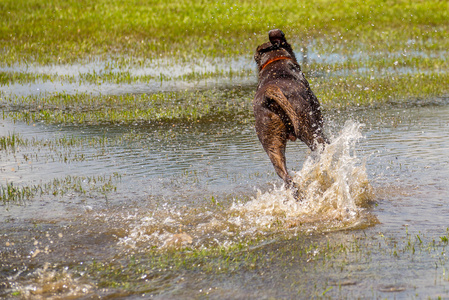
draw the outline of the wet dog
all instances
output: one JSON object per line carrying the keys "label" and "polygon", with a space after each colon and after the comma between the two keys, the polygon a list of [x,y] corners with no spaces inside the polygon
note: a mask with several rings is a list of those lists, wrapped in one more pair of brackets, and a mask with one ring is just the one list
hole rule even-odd
{"label": "wet dog", "polygon": [[269,42],[258,46],[254,58],[257,64],[259,72],[258,85],[253,104],[255,119],[255,126],[258,137],[264,149],[268,155],[277,173],[284,181],[288,188],[294,188],[292,178],[288,173],[286,165],[285,152],[287,140],[294,141],[298,138],[307,145],[310,149],[315,150],[326,143],[326,139],[323,133],[323,121],[319,101],[313,93],[301,70],[291,46],[287,41],[283,32],[278,29],[269,31]]}

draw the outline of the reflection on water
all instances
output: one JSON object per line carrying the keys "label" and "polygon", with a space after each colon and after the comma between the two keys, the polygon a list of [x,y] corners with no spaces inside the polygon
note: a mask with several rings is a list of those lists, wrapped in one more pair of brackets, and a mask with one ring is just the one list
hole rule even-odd
{"label": "reflection on water", "polygon": [[[85,275],[82,266],[93,262],[112,263],[127,260],[130,256],[176,248],[205,248],[217,245],[226,246],[255,238],[261,240],[260,251],[270,253],[250,268],[236,269],[226,275],[203,274],[187,268],[182,275],[162,271],[153,276],[151,263],[141,265],[148,268],[148,277],[134,280],[137,287],[148,279],[155,293],[169,299],[181,291],[198,298],[200,289],[211,288],[211,296],[234,298],[264,294],[279,298],[297,296],[299,286],[304,291],[314,290],[314,286],[333,287],[326,295],[348,297],[411,297],[447,295],[447,260],[443,238],[447,233],[449,178],[449,108],[446,100],[433,105],[326,112],[328,130],[333,142],[322,154],[312,154],[300,143],[290,143],[287,150],[289,168],[296,170],[295,180],[303,189],[303,202],[296,202],[282,186],[255,135],[251,124],[226,121],[213,123],[119,126],[87,126],[81,127],[14,124],[4,120],[0,122],[0,136],[15,134],[34,143],[1,150],[0,184],[12,182],[19,186],[40,185],[65,176],[92,176],[120,174],[115,191],[98,194],[69,189],[67,193],[32,197],[22,206],[4,203],[0,215],[0,296],[10,296],[15,292],[26,298],[60,295],[64,297],[125,297],[145,293],[140,289],[131,287],[128,294],[119,289],[101,290],[102,273]],[[310,245],[332,242],[343,246],[351,239],[356,240],[350,250],[342,250],[332,258],[316,250],[303,250]],[[51,145],[64,137],[77,137],[74,146]],[[306,235],[310,240],[295,240],[296,235]],[[248,294],[248,287],[259,292]],[[297,253],[304,251],[306,259]],[[372,205],[373,192],[376,202]]]}

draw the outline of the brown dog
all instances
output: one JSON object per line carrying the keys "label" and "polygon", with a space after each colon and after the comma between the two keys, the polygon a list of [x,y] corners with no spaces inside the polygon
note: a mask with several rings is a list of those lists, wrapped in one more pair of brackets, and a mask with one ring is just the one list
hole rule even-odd
{"label": "brown dog", "polygon": [[319,103],[303,74],[290,45],[286,40],[283,32],[278,29],[269,31],[269,43],[265,43],[259,46],[254,57],[259,69],[259,81],[253,104],[255,119],[255,126],[258,137],[269,157],[277,173],[284,181],[288,187],[292,188],[292,179],[286,168],[285,151],[287,140],[294,141],[298,138],[306,144],[310,149],[315,150],[319,144],[325,145],[326,141],[322,131],[323,121]]}

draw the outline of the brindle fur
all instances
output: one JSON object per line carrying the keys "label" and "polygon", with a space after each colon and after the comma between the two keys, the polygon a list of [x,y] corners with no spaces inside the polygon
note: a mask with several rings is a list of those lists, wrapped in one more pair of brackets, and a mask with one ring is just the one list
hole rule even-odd
{"label": "brindle fur", "polygon": [[292,188],[292,179],[287,170],[285,156],[285,151],[287,140],[295,141],[297,138],[304,142],[310,149],[316,150],[318,146],[326,143],[322,128],[323,124],[319,101],[313,93],[297,61],[290,44],[286,40],[283,32],[277,28],[269,32],[269,42],[259,46],[254,57],[259,69],[259,82],[253,103],[255,118],[255,126],[258,137],[264,149],[267,153],[277,173],[284,181],[288,187]]}

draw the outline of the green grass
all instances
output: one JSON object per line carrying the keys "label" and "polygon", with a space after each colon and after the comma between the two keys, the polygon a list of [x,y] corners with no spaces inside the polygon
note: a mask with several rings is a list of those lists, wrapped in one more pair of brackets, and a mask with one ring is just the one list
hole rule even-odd
{"label": "green grass", "polygon": [[[45,139],[39,139],[34,137],[30,138],[25,138],[18,134],[14,133],[8,133],[8,135],[0,136],[0,151],[15,152],[17,148],[34,148],[40,150],[43,148],[47,148],[51,150],[57,149],[58,147],[67,149],[73,147],[78,147],[83,145],[83,140],[79,138],[72,136],[65,136],[51,140]],[[104,138],[90,138],[88,143],[92,145],[105,144]]]}
{"label": "green grass", "polygon": [[447,30],[449,23],[449,5],[447,1],[371,0],[361,2],[356,0],[342,1],[321,0],[312,2],[303,0],[278,2],[274,1],[255,2],[251,1],[194,1],[190,0],[170,1],[72,1],[51,0],[47,1],[4,0],[0,4],[0,44],[2,63],[28,63],[33,62],[46,63],[65,62],[95,58],[99,56],[131,56],[151,59],[162,56],[174,56],[187,59],[191,56],[208,56],[249,55],[266,36],[267,31],[275,27],[282,28],[289,36],[305,42],[317,39],[325,40],[328,45],[356,48],[361,44],[373,50],[386,49],[398,49],[410,39],[416,40],[416,49],[448,49]]}
{"label": "green grass", "polygon": [[[86,93],[72,95],[61,93],[45,97],[36,96],[18,97],[5,97],[3,104],[7,107],[3,112],[4,118],[32,123],[37,122],[44,122],[54,124],[107,124],[161,123],[221,121],[231,119],[246,123],[252,120],[252,112],[251,103],[254,91],[252,87],[245,88],[200,90],[192,91],[164,92],[149,94],[102,95],[94,96]],[[373,75],[350,75],[343,77],[313,77],[309,78],[312,88],[325,109],[329,109],[366,105],[376,106],[388,103],[415,102],[419,99],[423,99],[448,93],[449,79],[449,73],[442,73],[432,72],[428,73],[392,74],[376,75],[373,71]],[[0,140],[0,147],[8,142],[6,136]]]}
{"label": "green grass", "polygon": [[25,72],[26,73],[21,72],[17,72],[13,71],[15,72],[0,72],[0,84],[5,85],[13,83],[24,83],[35,82],[39,80],[47,81],[50,80],[54,80],[58,78],[58,76],[53,76],[46,74],[40,74]]}
{"label": "green grass", "polygon": [[363,76],[358,77],[352,76],[311,80],[311,84],[316,94],[325,108],[340,108],[364,105],[378,106],[394,102],[399,103],[413,103],[420,99],[424,99],[448,93],[449,73],[431,73],[393,74],[395,73],[377,77],[375,76]]}
{"label": "green grass", "polygon": [[6,103],[12,109],[3,114],[11,119],[29,122],[65,123],[84,124],[116,123],[129,124],[136,122],[187,122],[204,120],[204,121],[224,119],[228,116],[235,116],[241,114],[247,118],[251,103],[248,91],[232,90],[185,91],[150,94],[136,94],[93,96],[89,94],[80,94],[70,95],[63,93],[47,97],[32,96],[8,99]]}
{"label": "green grass", "polygon": [[24,144],[24,141],[15,134],[14,133],[10,133],[9,135],[0,137],[0,151],[7,151],[9,150],[14,152],[16,148],[17,147]]}
{"label": "green grass", "polygon": [[46,183],[22,186],[17,186],[12,182],[0,183],[0,199],[3,203],[8,205],[13,204],[20,205],[36,197],[41,197],[45,195],[49,195],[61,197],[69,192],[93,196],[104,195],[117,190],[115,183],[122,177],[118,174],[114,174],[109,176],[71,176],[69,175],[63,178],[56,178]]}

